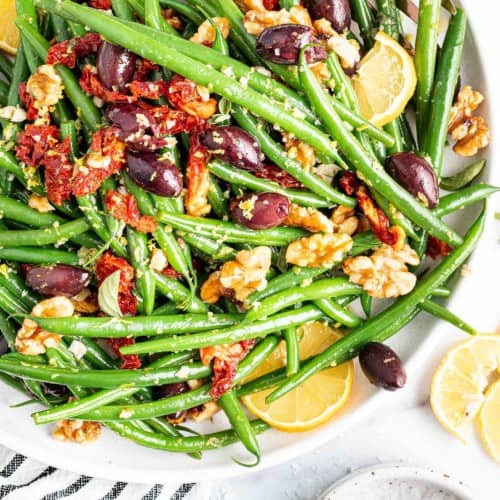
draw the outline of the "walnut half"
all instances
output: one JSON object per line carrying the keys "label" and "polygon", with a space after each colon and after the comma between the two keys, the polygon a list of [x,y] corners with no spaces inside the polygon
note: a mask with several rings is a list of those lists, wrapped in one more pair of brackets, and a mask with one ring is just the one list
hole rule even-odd
{"label": "walnut half", "polygon": [[101,425],[99,422],[95,422],[79,420],[62,420],[57,423],[57,426],[52,435],[53,435],[54,439],[61,441],[72,441],[81,444],[87,444],[98,439],[101,433]]}
{"label": "walnut half", "polygon": [[407,294],[413,289],[416,283],[416,276],[408,270],[407,265],[417,265],[419,262],[419,258],[415,251],[407,244],[400,250],[396,250],[392,247],[388,245],[383,245],[368,256],[359,256],[346,259],[343,265],[343,270],[349,277],[351,281],[362,286],[367,291],[369,295],[378,298],[391,298]]}

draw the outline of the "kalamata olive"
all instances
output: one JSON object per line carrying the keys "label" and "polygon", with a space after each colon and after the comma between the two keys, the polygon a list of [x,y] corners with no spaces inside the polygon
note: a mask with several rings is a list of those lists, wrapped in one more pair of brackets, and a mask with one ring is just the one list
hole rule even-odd
{"label": "kalamata olive", "polygon": [[[281,24],[264,30],[258,37],[256,41],[256,49],[258,54],[263,58],[273,63],[289,65],[298,63],[301,48],[306,45],[320,43],[313,35],[312,29],[308,26],[295,24]],[[329,56],[327,52],[321,45],[316,45],[306,50],[306,59],[308,63],[323,61]]]}
{"label": "kalamata olive", "polygon": [[272,228],[282,223],[288,215],[290,203],[287,197],[281,194],[275,193],[265,193],[253,194],[249,193],[231,201],[230,207],[232,216],[234,221],[251,229],[255,230]]}
{"label": "kalamata olive", "polygon": [[132,81],[137,68],[137,56],[128,50],[105,41],[101,45],[97,54],[96,65],[99,77],[103,83],[107,88],[122,91],[126,91],[126,85]]}
{"label": "kalamata olive", "polygon": [[430,208],[434,208],[437,204],[439,197],[439,191],[437,177],[431,165],[423,158],[413,153],[396,153],[389,158],[387,164],[387,171],[395,180],[414,196]]}
{"label": "kalamata olive", "polygon": [[374,342],[370,342],[363,347],[359,354],[359,362],[364,373],[371,383],[382,388],[393,391],[404,387],[407,377],[401,360],[397,354],[390,348],[382,343]]}
{"label": "kalamata olive", "polygon": [[174,197],[179,196],[183,188],[183,182],[181,174],[176,166],[170,161],[166,159],[161,159],[156,153],[142,153],[128,152],[127,157],[127,171],[132,180],[146,191],[162,196]]}
{"label": "kalamata olive", "polygon": [[255,139],[246,131],[236,126],[222,126],[204,132],[200,137],[200,141],[214,157],[230,163],[239,168],[252,171],[261,169],[263,164],[263,155],[259,145]]}
{"label": "kalamata olive", "polygon": [[[176,382],[178,383],[167,384],[160,387],[158,397],[161,398],[166,398],[178,395],[189,391],[189,385],[185,382]],[[187,414],[186,410],[167,415],[166,417],[169,422],[173,424],[180,423],[185,420]]]}
{"label": "kalamata olive", "polygon": [[0,355],[2,355],[8,352],[9,350],[8,344],[4,336],[2,334],[0,337]]}
{"label": "kalamata olive", "polygon": [[90,280],[90,276],[89,272],[81,268],[63,264],[57,264],[48,266],[33,266],[26,272],[25,279],[27,285],[42,295],[47,296],[62,296],[71,297],[81,292],[85,286],[87,286]]}
{"label": "kalamata olive", "polygon": [[41,382],[40,385],[45,395],[58,398],[61,398],[65,396],[69,396],[69,391],[66,386],[44,382]]}
{"label": "kalamata olive", "polygon": [[333,28],[339,33],[343,32],[351,26],[351,12],[350,5],[348,0],[308,0],[308,9],[312,19],[316,20],[324,18],[331,22]]}
{"label": "kalamata olive", "polygon": [[119,127],[124,132],[130,134],[146,131],[148,129],[155,129],[157,124],[154,118],[148,110],[142,108],[136,104],[130,103],[120,103],[118,104],[114,104],[109,107],[106,114],[109,120]]}

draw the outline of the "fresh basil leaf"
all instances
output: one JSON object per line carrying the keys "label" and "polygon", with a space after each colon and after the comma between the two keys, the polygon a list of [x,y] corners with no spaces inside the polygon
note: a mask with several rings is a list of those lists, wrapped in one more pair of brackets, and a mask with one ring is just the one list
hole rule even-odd
{"label": "fresh basil leaf", "polygon": [[98,290],[98,303],[101,310],[109,316],[117,317],[121,317],[123,316],[120,309],[118,299],[120,281],[121,271],[117,270],[106,278],[102,283]]}

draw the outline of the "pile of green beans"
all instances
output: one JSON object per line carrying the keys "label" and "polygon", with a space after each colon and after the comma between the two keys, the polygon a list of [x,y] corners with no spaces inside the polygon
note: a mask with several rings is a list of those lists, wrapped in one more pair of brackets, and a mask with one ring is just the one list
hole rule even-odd
{"label": "pile of green beans", "polygon": [[[339,55],[330,49],[325,65],[331,78],[321,83],[306,59],[307,46],[300,50],[295,64],[275,64],[263,58],[255,37],[245,30],[243,13],[233,0],[112,0],[110,13],[69,0],[16,0],[21,43],[14,60],[0,55],[0,106],[23,106],[18,89],[47,59],[52,43],[70,43],[90,31],[156,65],[144,78],[163,81],[168,91],[156,99],[128,96],[128,104],[144,107],[170,106],[190,123],[193,107],[185,115],[170,93],[173,75],[193,81],[200,96],[204,86],[218,105],[218,112],[198,129],[169,137],[168,146],[158,150],[158,161],[168,161],[179,170],[187,189],[177,196],[161,196],[128,164],[103,180],[93,193],[66,201],[44,213],[34,208],[33,195],[50,198],[44,167],[27,168],[17,147],[27,124],[0,119],[0,330],[10,350],[0,357],[0,380],[46,405],[31,416],[37,426],[71,418],[100,422],[118,435],[143,446],[202,458],[200,453],[239,442],[259,463],[261,453],[257,435],[269,428],[263,420],[250,420],[242,405],[241,397],[272,388],[266,400],[270,405],[319,372],[353,359],[368,342],[385,342],[423,311],[473,336],[477,330],[448,309],[443,301],[452,294],[450,278],[472,252],[484,230],[485,208],[463,237],[446,223],[444,216],[485,200],[500,189],[477,181],[486,163],[479,160],[453,176],[441,177],[448,122],[466,34],[466,15],[460,8],[453,11],[439,58],[437,42],[441,0],[421,0],[418,13],[414,62],[418,81],[413,101],[416,111],[416,135],[414,140],[407,110],[382,128],[363,118],[359,101]],[[343,270],[346,258],[368,257],[384,243],[363,223],[357,198],[339,180],[338,171],[354,172],[389,225],[398,227],[423,260],[429,234],[450,246],[452,252],[429,270],[426,263],[409,271],[418,276],[414,289],[382,309],[364,284],[355,284]],[[86,54],[73,68],[60,64],[53,65],[61,81],[64,98],[48,110],[46,121],[57,128],[69,148],[68,159],[77,169],[87,165],[89,146],[102,127],[114,126],[108,108],[117,92],[106,92],[102,99],[87,94],[79,83],[84,65],[94,66],[99,80],[98,54]],[[334,209],[343,207],[361,223],[337,261],[323,267],[321,251],[311,225],[285,217],[258,230],[236,217],[263,194],[282,200],[287,210],[307,209],[309,217],[328,217],[337,229]],[[210,188],[203,195],[211,211],[205,216],[193,215],[189,202],[192,144],[206,147],[204,133],[222,125],[236,127],[253,137],[255,150],[262,155],[261,172],[239,168],[233,154],[212,150],[200,171]],[[446,193],[432,210],[386,173],[384,165],[395,152],[417,152],[429,159]],[[398,0],[349,0],[364,54],[372,48],[377,30],[382,30],[398,42],[403,35]],[[41,318],[35,308],[44,298],[68,294],[63,289],[69,283],[37,283],[37,276],[67,270],[67,265],[89,273],[81,294],[70,299],[79,312],[64,318],[50,312]],[[204,435],[170,421],[173,414],[191,416],[215,401],[226,415],[231,429]],[[323,351],[304,360],[301,326],[318,320],[341,330],[344,336]],[[130,212],[151,218],[155,225],[149,234],[115,216],[105,203],[111,190],[130,194]],[[25,350],[19,328],[28,326],[48,332],[57,340],[34,355]],[[280,141],[287,135],[312,147],[317,162],[308,169]],[[130,265],[117,281],[102,279],[101,256],[107,253]],[[287,354],[281,368],[256,378],[254,372],[278,350]],[[291,244],[319,257],[309,268],[292,265]],[[214,30],[212,46],[189,41],[205,20]],[[268,247],[272,263],[263,270],[244,251]],[[214,399],[221,372],[211,353],[234,375]],[[163,7],[173,9],[186,26],[178,31],[162,16]],[[45,393],[46,383],[67,387],[67,393],[58,398]],[[225,17],[231,26],[227,41],[213,17]],[[137,313],[124,315],[121,299],[137,305]],[[286,10],[302,3],[296,0],[280,0],[279,7]],[[227,368],[240,349],[248,351]],[[163,398],[164,391],[174,387],[180,391]],[[345,37],[359,38],[347,28]],[[132,285],[123,282],[130,272]],[[253,194],[242,202],[239,196]]]}

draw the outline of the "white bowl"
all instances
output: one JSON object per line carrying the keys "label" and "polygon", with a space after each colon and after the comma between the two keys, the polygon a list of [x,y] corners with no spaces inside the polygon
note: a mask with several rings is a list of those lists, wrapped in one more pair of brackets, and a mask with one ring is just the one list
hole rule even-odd
{"label": "white bowl", "polygon": [[[0,443],[33,458],[60,468],[87,475],[132,482],[201,481],[243,474],[282,463],[324,444],[340,433],[374,413],[385,398],[398,396],[375,390],[360,375],[355,382],[353,395],[347,408],[329,423],[314,431],[302,434],[288,434],[270,430],[260,436],[263,458],[258,468],[246,469],[233,463],[231,457],[243,458],[240,446],[236,445],[223,449],[205,453],[202,460],[194,460],[184,455],[163,452],[140,447],[107,431],[99,441],[87,447],[58,442],[51,438],[49,427],[35,427],[29,415],[35,408],[31,406],[12,409],[8,406],[23,399],[18,393],[8,387],[3,387],[0,396]],[[500,14],[500,5],[496,2],[483,2],[484,14],[476,0],[462,0],[462,4],[468,13],[470,21],[470,28],[465,52],[464,81],[481,90],[488,98],[488,111],[483,108],[483,115],[487,114],[494,136],[497,129],[496,118],[500,110],[498,98],[494,99],[493,90],[500,88],[500,80],[493,72],[498,54],[492,54],[497,43],[494,36]],[[433,346],[432,331],[437,322],[421,316],[393,340],[410,373],[422,365]],[[489,160],[488,172],[482,178],[494,184],[492,167],[497,159],[498,141],[494,140],[487,153]],[[459,280],[450,302],[451,308],[459,295],[472,296],[476,291],[463,287]],[[224,416],[218,415],[214,424],[205,425],[203,431],[208,432],[228,426]],[[472,217],[460,215],[461,219],[454,225],[464,232]],[[447,171],[453,171],[463,164],[457,157],[450,157]],[[486,249],[483,242],[475,252],[472,262],[480,259]]]}

